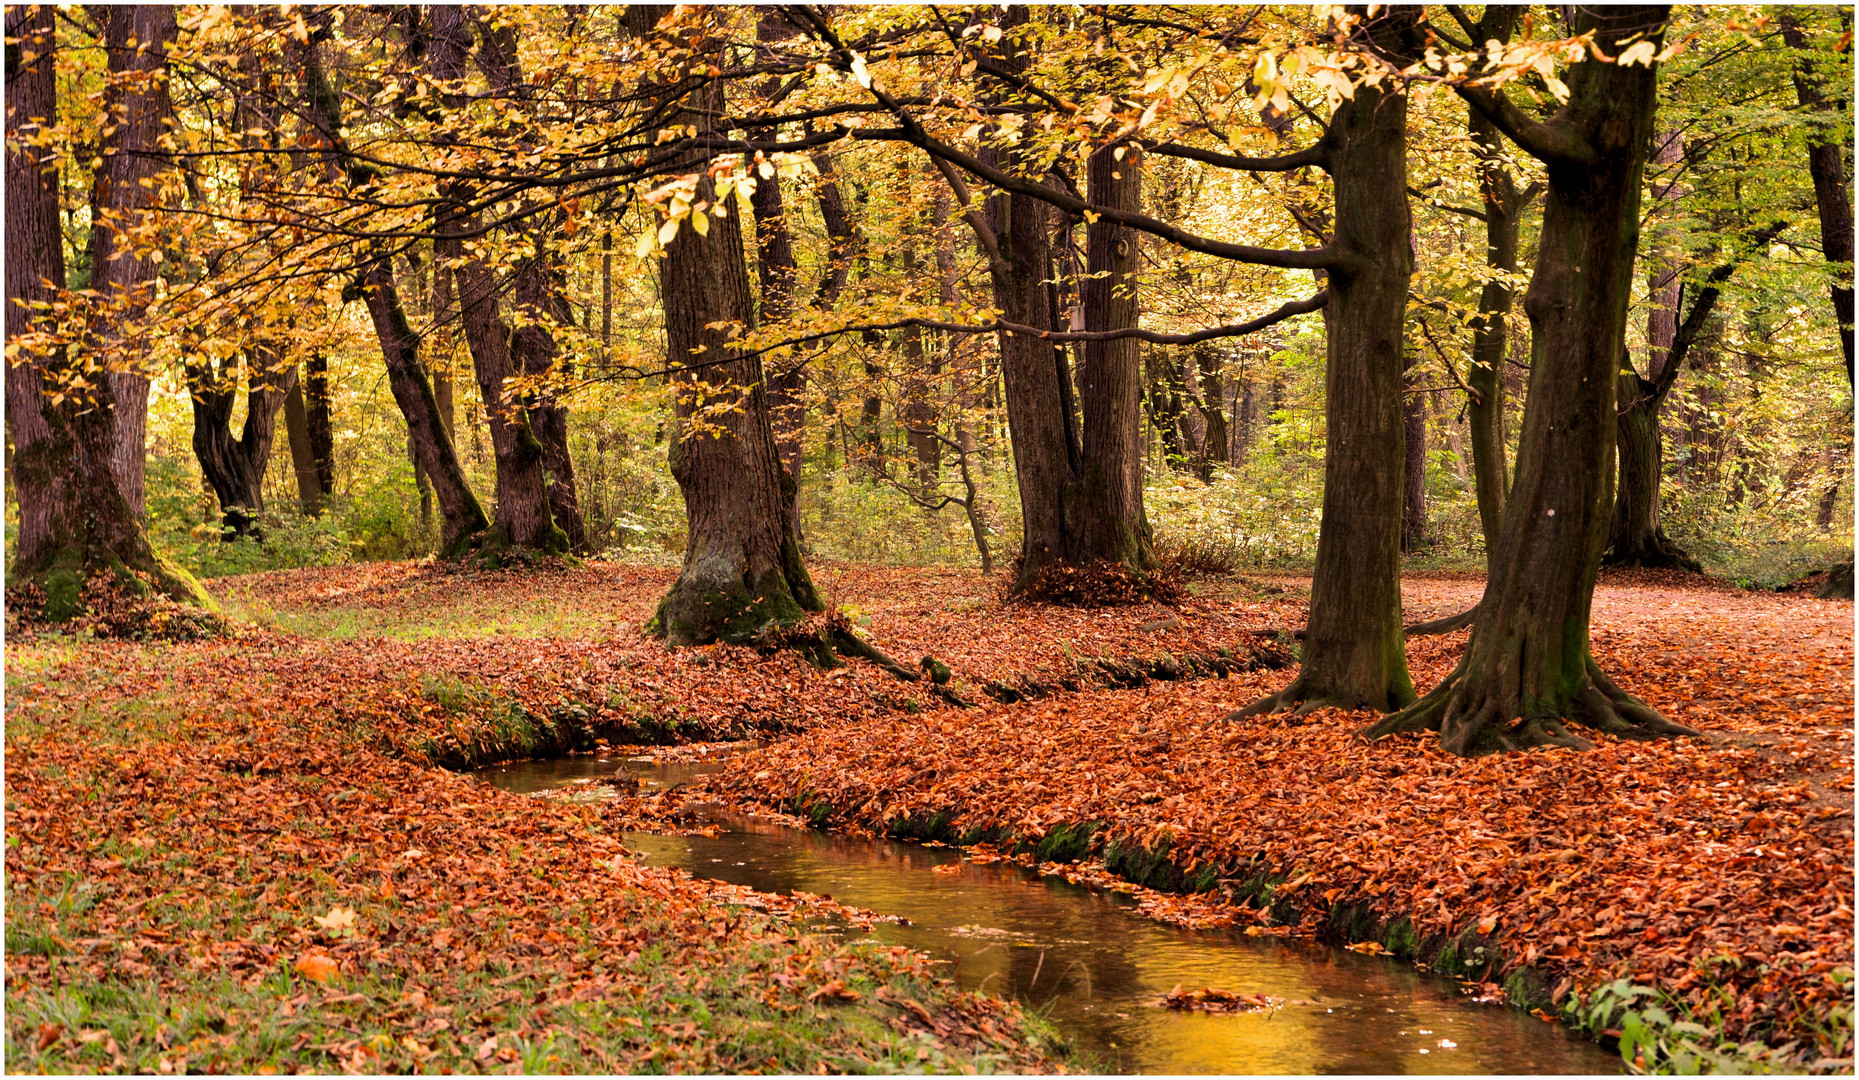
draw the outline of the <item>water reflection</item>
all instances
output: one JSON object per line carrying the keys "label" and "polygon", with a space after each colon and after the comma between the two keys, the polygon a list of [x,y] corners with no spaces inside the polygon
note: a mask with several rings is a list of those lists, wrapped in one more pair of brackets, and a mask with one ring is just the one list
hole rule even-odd
{"label": "water reflection", "polygon": [[[652,864],[683,866],[698,875],[771,892],[806,891],[909,920],[909,925],[878,924],[867,936],[882,942],[906,945],[947,961],[949,974],[966,988],[1012,997],[1043,1011],[1106,1071],[1157,1073],[1618,1073],[1618,1059],[1556,1027],[1506,1007],[1473,1005],[1456,997],[1451,984],[1389,961],[1305,943],[1168,927],[1136,915],[1126,899],[1003,864],[964,864],[955,850],[868,841],[728,816],[721,837],[630,834],[626,841]],[[619,762],[581,758],[485,770],[485,779],[513,790],[542,790],[613,773]],[[1180,1013],[1156,1004],[1177,984],[1265,995],[1285,1003],[1270,1012],[1227,1014]],[[653,767],[631,763],[646,783],[670,786],[715,765]],[[938,866],[959,865],[957,874],[931,872]]]}

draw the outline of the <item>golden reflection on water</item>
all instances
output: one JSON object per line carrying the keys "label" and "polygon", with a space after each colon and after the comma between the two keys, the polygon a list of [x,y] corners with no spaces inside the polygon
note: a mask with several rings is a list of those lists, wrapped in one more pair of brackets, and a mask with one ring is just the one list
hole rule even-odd
{"label": "golden reflection on water", "polygon": [[[717,837],[630,834],[626,842],[654,864],[683,866],[696,874],[772,892],[805,891],[910,921],[908,925],[879,924],[865,937],[918,948],[948,963],[947,973],[965,987],[1013,998],[1044,1012],[1104,1071],[1158,1073],[1618,1073],[1619,1059],[1515,1009],[1462,1002],[1449,984],[1390,961],[1306,943],[1173,928],[1144,919],[1116,896],[1032,874],[1012,865],[963,863],[955,849],[863,840],[739,819],[724,819],[729,831]],[[581,758],[485,770],[485,779],[514,790],[541,790],[613,770],[617,765]],[[1175,985],[1266,995],[1280,1004],[1265,1012],[1215,1014],[1171,1012],[1158,1004]],[[677,783],[690,771],[639,769],[648,782]],[[931,873],[933,866],[960,864],[958,874]]]}

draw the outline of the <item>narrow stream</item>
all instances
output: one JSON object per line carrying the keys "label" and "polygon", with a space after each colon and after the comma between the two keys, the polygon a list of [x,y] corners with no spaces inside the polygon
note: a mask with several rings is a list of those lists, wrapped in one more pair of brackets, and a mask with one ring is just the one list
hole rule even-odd
{"label": "narrow stream", "polygon": [[[726,832],[716,837],[630,833],[625,841],[654,865],[681,866],[697,875],[780,894],[800,890],[910,921],[905,925],[878,923],[865,937],[918,949],[947,962],[947,973],[965,988],[1013,998],[1048,1016],[1104,1071],[1129,1073],[1562,1073],[1619,1073],[1620,1060],[1561,1028],[1502,1005],[1476,1005],[1458,995],[1455,984],[1392,962],[1306,942],[1247,937],[1227,930],[1183,930],[1142,918],[1125,897],[1037,875],[1016,865],[963,863],[955,849],[858,839],[719,813]],[[581,757],[487,768],[476,774],[491,784],[520,794],[561,790],[573,797],[599,797],[593,779],[611,775],[622,763],[648,786],[672,786],[718,765],[654,765],[645,760]],[[1170,1011],[1158,1003],[1176,985],[1265,995],[1284,1004],[1270,1011],[1220,1014]],[[933,866],[959,864],[959,873],[933,873]],[[825,926],[817,929],[859,936],[855,928]]]}

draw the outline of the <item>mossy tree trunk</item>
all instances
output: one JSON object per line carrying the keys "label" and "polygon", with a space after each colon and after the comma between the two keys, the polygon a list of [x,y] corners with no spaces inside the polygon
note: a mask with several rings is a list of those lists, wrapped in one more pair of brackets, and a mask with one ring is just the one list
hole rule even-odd
{"label": "mossy tree trunk", "polygon": [[[16,5],[6,9],[6,128],[5,223],[8,247],[5,263],[5,333],[9,350],[19,349],[6,365],[6,421],[14,450],[9,473],[19,517],[17,547],[7,566],[11,583],[33,582],[45,592],[47,617],[60,620],[82,612],[81,590],[88,574],[109,572],[130,589],[143,589],[140,573],[163,595],[211,608],[215,606],[190,575],[156,554],[122,485],[117,463],[123,452],[111,380],[98,380],[89,393],[71,393],[78,373],[68,370],[68,354],[39,323],[35,305],[53,301],[65,288],[56,158],[43,156],[28,140],[37,128],[57,122],[53,7]],[[56,403],[49,392],[68,394]]]}
{"label": "mossy tree trunk", "polygon": [[[673,644],[750,641],[769,624],[788,625],[824,607],[803,564],[792,510],[795,488],[780,459],[771,427],[763,366],[759,357],[735,358],[732,337],[755,327],[739,214],[724,217],[711,216],[704,232],[686,220],[666,247],[659,267],[677,428],[669,450],[671,470],[686,503],[688,537],[682,571],[653,618],[650,628]],[[691,124],[707,132],[724,113],[721,84],[709,84],[668,109],[668,124]],[[629,30],[649,34],[661,12],[636,7],[627,12]],[[698,204],[715,202],[714,184],[705,177],[695,194]],[[709,164],[708,152],[696,150],[683,167],[698,173]]]}
{"label": "mossy tree trunk", "polygon": [[[1502,97],[1474,89],[1460,91],[1525,150],[1548,166],[1548,192],[1537,266],[1524,302],[1533,330],[1532,363],[1517,466],[1486,591],[1479,605],[1467,651],[1455,671],[1425,699],[1365,729],[1371,737],[1412,730],[1437,730],[1444,747],[1460,755],[1539,745],[1591,746],[1564,725],[1569,718],[1626,738],[1691,733],[1616,686],[1597,666],[1589,642],[1592,593],[1612,508],[1615,401],[1639,225],[1640,190],[1655,101],[1654,67],[1626,66],[1587,59],[1569,71],[1569,103],[1548,122],[1533,120]],[[1578,8],[1572,32],[1594,31],[1601,51],[1617,56],[1631,39],[1660,42],[1670,8],[1662,5]]]}

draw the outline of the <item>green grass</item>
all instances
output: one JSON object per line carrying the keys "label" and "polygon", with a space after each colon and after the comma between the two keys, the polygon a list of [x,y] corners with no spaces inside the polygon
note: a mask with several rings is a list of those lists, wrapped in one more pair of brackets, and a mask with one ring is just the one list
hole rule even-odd
{"label": "green grass", "polygon": [[585,638],[616,626],[612,615],[568,607],[546,597],[512,597],[504,604],[477,595],[448,600],[423,595],[415,602],[390,606],[368,605],[277,608],[244,592],[229,589],[222,597],[222,608],[233,618],[309,638],[335,640],[382,638],[416,643],[434,639],[529,638]]}

